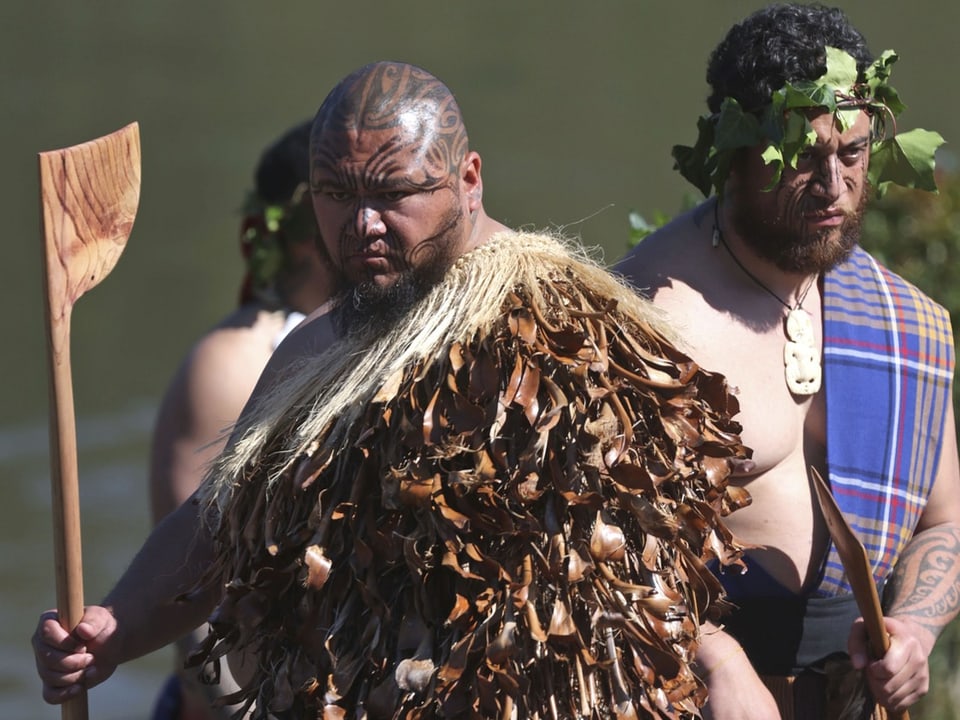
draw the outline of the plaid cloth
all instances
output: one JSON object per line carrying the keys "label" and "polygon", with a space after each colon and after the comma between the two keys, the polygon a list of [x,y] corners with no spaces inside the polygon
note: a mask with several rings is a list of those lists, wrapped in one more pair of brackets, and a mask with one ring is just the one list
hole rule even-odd
{"label": "plaid cloth", "polygon": [[[881,587],[913,533],[926,502],[939,465],[941,438],[951,397],[954,351],[949,314],[911,285],[876,262],[871,256],[858,247],[848,261],[826,274],[824,281],[824,349],[827,408],[827,466],[830,483],[840,508],[867,550],[877,585]],[[830,596],[851,592],[835,548],[831,546],[817,595]]]}

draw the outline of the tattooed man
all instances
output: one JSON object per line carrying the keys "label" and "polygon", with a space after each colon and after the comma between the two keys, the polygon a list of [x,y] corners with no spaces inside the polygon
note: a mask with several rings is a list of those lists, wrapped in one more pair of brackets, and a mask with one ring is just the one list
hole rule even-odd
{"label": "tattooed man", "polygon": [[[941,629],[957,614],[960,597],[960,481],[951,394],[954,350],[946,311],[880,265],[858,246],[863,208],[872,189],[892,181],[932,189],[933,152],[941,138],[925,131],[895,134],[892,119],[902,107],[888,82],[892,51],[874,61],[862,37],[840,10],[797,4],[766,7],[732,28],[710,58],[707,77],[712,90],[697,147],[674,149],[679,170],[710,198],[639,244],[617,267],[639,288],[643,288],[683,331],[695,360],[724,374],[739,391],[744,442],[753,449],[752,465],[735,480],[753,496],[752,505],[729,519],[736,537],[754,546],[745,555],[749,572],[719,575],[738,610],[725,618],[723,629],[705,633],[698,664],[711,692],[706,714],[716,719],[865,717],[874,704],[856,689],[865,679],[880,709],[903,710],[928,691],[928,656]],[[828,478],[835,498],[868,552],[876,584],[882,595],[890,649],[882,659],[871,656],[850,583],[811,490],[812,467]],[[895,170],[897,157],[911,160]]]}
{"label": "tattooed man", "polygon": [[119,663],[153,650],[210,615],[211,633],[195,654],[197,664],[216,669],[222,656],[240,650],[250,662],[231,666],[241,687],[234,700],[258,717],[695,717],[705,689],[690,667],[703,621],[716,618],[722,589],[703,561],[736,564],[741,550],[720,519],[744,502],[744,494],[726,485],[734,462],[746,458],[724,379],[701,369],[674,348],[646,300],[561,238],[511,231],[483,212],[480,156],[471,149],[459,109],[448,87],[420,68],[384,61],[362,68],[340,82],[319,109],[312,129],[310,188],[321,239],[339,278],[336,308],[307,320],[277,349],[222,453],[196,496],[161,522],[112,592],[68,634],[48,612],[39,624],[33,642],[46,700],[56,704],[106,679]]}

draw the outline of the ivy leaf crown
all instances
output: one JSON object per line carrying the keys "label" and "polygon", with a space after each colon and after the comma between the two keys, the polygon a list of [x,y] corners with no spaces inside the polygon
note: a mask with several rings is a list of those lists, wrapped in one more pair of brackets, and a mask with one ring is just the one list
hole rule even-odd
{"label": "ivy leaf crown", "polygon": [[766,143],[762,156],[765,163],[773,167],[773,177],[767,189],[772,189],[779,181],[784,167],[796,168],[799,156],[817,141],[808,117],[810,110],[823,109],[834,114],[841,129],[845,131],[855,122],[861,110],[866,110],[874,118],[868,178],[878,195],[882,195],[891,184],[937,192],[934,175],[936,150],[945,141],[939,133],[920,129],[896,133],[896,118],[905,108],[897,92],[889,83],[891,67],[899,57],[893,50],[887,50],[861,74],[857,71],[855,59],[845,51],[826,47],[826,72],[815,80],[788,83],[773,93],[770,103],[758,114],[745,111],[733,97],[723,99],[719,113],[702,115],[698,121],[698,138],[694,147],[676,145],[672,152],[677,170],[706,196],[713,190],[721,197],[734,154],[738,149]]}

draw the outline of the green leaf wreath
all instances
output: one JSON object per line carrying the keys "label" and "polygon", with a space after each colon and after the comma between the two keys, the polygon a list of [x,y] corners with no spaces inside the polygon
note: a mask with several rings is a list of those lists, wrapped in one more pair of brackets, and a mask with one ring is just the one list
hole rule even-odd
{"label": "green leaf wreath", "polygon": [[827,71],[817,80],[788,83],[773,94],[770,104],[758,115],[745,111],[734,98],[724,98],[719,114],[702,116],[698,122],[698,138],[694,147],[674,146],[675,168],[707,197],[713,190],[721,196],[736,149],[767,143],[761,157],[774,171],[770,187],[777,184],[785,167],[796,168],[799,156],[817,140],[807,115],[808,111],[821,108],[834,114],[841,128],[847,131],[862,110],[869,112],[875,121],[868,177],[878,194],[882,195],[890,183],[936,192],[934,154],[944,140],[939,133],[919,129],[897,134],[895,119],[905,108],[897,92],[889,83],[891,68],[899,56],[888,49],[862,74],[858,73],[854,58],[844,51],[827,47]]}

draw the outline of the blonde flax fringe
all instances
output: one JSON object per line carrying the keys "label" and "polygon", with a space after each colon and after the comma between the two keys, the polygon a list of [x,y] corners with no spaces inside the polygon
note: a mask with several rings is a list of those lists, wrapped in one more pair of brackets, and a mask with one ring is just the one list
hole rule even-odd
{"label": "blonde flax fringe", "polygon": [[546,268],[571,267],[582,283],[600,296],[614,298],[623,314],[649,326],[641,329],[643,335],[658,334],[671,341],[676,341],[657,308],[591,258],[583,247],[572,240],[551,234],[499,233],[483,245],[458,259],[444,280],[387,335],[348,337],[323,354],[307,359],[286,374],[288,379],[264,398],[233,433],[237,441],[212,465],[202,495],[219,516],[244,468],[259,463],[261,450],[272,437],[288,437],[282,458],[272,458],[271,487],[313,440],[325,435],[327,448],[340,451],[350,428],[367,406],[367,400],[391,377],[416,360],[433,357],[454,342],[466,340],[477,332],[486,333],[503,312],[501,304],[508,290],[519,285],[529,288],[537,305],[544,301],[539,280]]}

